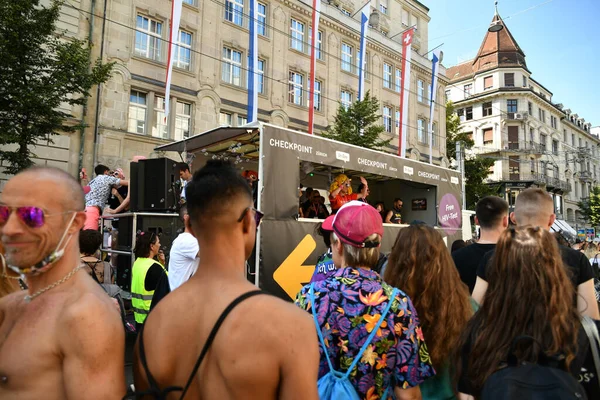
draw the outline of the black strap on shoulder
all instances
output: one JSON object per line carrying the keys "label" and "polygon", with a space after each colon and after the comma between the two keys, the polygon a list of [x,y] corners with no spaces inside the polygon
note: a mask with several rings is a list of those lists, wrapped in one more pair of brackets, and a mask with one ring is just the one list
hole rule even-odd
{"label": "black strap on shoulder", "polygon": [[220,327],[226,318],[234,308],[242,302],[251,297],[262,294],[268,294],[260,290],[254,290],[241,295],[232,301],[226,309],[222,313],[212,329],[195,365],[183,391],[182,395],[179,400],[182,400],[187,392],[204,358],[216,336]]}

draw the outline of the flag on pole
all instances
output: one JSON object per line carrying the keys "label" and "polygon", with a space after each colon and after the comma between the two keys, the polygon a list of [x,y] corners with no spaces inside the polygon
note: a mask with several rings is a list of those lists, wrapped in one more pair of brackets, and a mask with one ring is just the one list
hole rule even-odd
{"label": "flag on pole", "polygon": [[430,115],[428,127],[429,135],[429,149],[430,157],[429,155],[430,164],[432,164],[433,142],[433,123],[434,111],[436,96],[438,78],[437,75],[438,64],[440,60],[440,54],[441,54],[439,50],[435,50],[433,53],[432,64],[432,82],[430,90]]}
{"label": "flag on pole", "polygon": [[314,101],[315,85],[316,63],[316,54],[318,39],[318,29],[320,14],[320,0],[313,0],[312,28],[311,47],[310,69],[309,92],[309,110],[308,133],[313,135],[314,119]]}
{"label": "flag on pole", "polygon": [[404,32],[402,39],[402,66],[401,77],[400,100],[400,106],[399,110],[400,114],[399,133],[399,155],[404,158],[406,157],[406,146],[408,133],[406,128],[408,125],[408,104],[410,88],[410,78],[411,56],[412,51],[411,46],[415,28],[413,27]]}
{"label": "flag on pole", "polygon": [[360,14],[361,20],[361,34],[360,39],[359,62],[359,81],[358,96],[358,100],[362,101],[364,99],[365,91],[364,85],[365,83],[365,74],[366,40],[367,34],[370,9],[370,2],[363,7]]}
{"label": "flag on pole", "polygon": [[172,5],[170,30],[168,48],[167,69],[165,87],[165,121],[168,120],[170,100],[170,90],[172,74],[173,60],[173,52],[176,45],[179,41],[179,31],[182,9],[182,0],[173,0]]}
{"label": "flag on pole", "polygon": [[257,43],[258,39],[257,34],[257,18],[258,0],[250,0],[249,31],[249,48],[248,71],[248,97],[247,122],[250,123],[257,121],[258,95],[258,74],[256,73],[258,64],[258,54]]}

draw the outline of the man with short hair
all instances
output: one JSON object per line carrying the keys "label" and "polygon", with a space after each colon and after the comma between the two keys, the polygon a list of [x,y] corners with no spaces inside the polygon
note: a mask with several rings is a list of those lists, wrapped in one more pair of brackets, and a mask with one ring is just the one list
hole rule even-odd
{"label": "man with short hair", "polygon": [[180,196],[182,204],[183,203],[185,203],[186,199],[186,188],[187,184],[191,181],[193,176],[191,172],[188,164],[184,162],[182,162],[178,164],[179,175],[181,180],[182,180],[182,188]]}
{"label": "man with short hair", "polygon": [[470,293],[472,293],[477,279],[477,269],[481,261],[486,253],[494,249],[500,236],[508,226],[508,214],[509,210],[508,203],[499,197],[495,196],[488,196],[481,199],[476,206],[475,224],[480,226],[480,236],[479,240],[471,245],[462,248],[452,253],[452,257],[459,272],[461,279],[469,288]]}
{"label": "man with short hair", "polygon": [[169,272],[168,277],[170,289],[173,291],[184,283],[188,281],[191,276],[195,273],[198,266],[199,248],[197,240],[192,234],[189,225],[189,215],[187,209],[187,205],[183,204],[180,209],[180,218],[184,224],[185,230],[174,240],[171,248],[168,269]]}
{"label": "man with short hair", "polygon": [[402,214],[403,200],[400,198],[396,198],[394,199],[393,208],[389,210],[386,216],[385,221],[386,223],[397,224],[402,224]]}
{"label": "man with short hair", "polygon": [[[95,169],[96,178],[89,182],[90,191],[85,196],[85,223],[83,229],[99,229],[99,219],[106,205],[113,187],[126,186],[129,184],[127,180],[120,179],[110,174],[110,170],[106,165],[98,164]],[[123,209],[117,208],[119,212]]]}
{"label": "man with short hair", "polygon": [[[297,296],[296,304],[310,313],[315,313],[322,336],[319,379],[330,372],[329,361],[336,371],[345,374],[354,360],[358,360],[355,368],[351,371],[349,379],[361,399],[387,399],[393,392],[397,399],[421,399],[419,384],[435,374],[428,357],[421,357],[427,352],[416,311],[409,297],[401,291],[397,291],[392,300],[391,307],[379,326],[380,319],[387,308],[394,289],[385,283],[377,273],[372,270],[378,264],[383,227],[379,213],[371,205],[358,201],[350,201],[340,208],[336,214],[327,218],[323,224],[323,229],[333,231],[332,240],[333,264],[340,269],[320,281],[305,286]],[[371,332],[377,332],[361,355],[360,351]]]}
{"label": "man with short hair", "polygon": [[[316,385],[319,354],[314,326],[310,317],[289,303],[259,291],[246,278],[246,262],[253,250],[262,214],[254,208],[250,187],[230,162],[210,159],[187,186],[188,226],[202,250],[198,270],[187,283],[165,297],[149,315],[136,345],[134,371],[136,389],[144,391],[151,387],[160,391],[176,385],[183,389],[191,377],[191,384],[185,398],[196,399],[296,399],[316,400],[318,396]],[[199,370],[194,373],[194,367],[205,345],[209,351],[200,362]],[[218,328],[217,321],[223,321],[213,341],[207,341],[213,328]],[[140,354],[145,354],[143,363]]]}
{"label": "man with short hair", "polygon": [[329,214],[325,206],[321,202],[321,196],[319,190],[313,190],[310,195],[309,199],[303,206],[303,214],[304,218],[312,218],[323,219],[328,218]]}
{"label": "man with short hair", "polygon": [[28,291],[17,292],[0,299],[0,398],[4,400],[17,399],[120,399],[125,393],[123,354],[125,349],[123,328],[119,314],[113,302],[96,282],[81,268],[85,265],[80,262],[79,233],[86,219],[83,190],[75,179],[62,170],[38,167],[25,170],[8,181],[0,197],[0,235],[6,251],[6,260],[11,269],[27,277]]}
{"label": "man with short hair", "polygon": [[[599,319],[600,315],[595,297],[593,274],[590,264],[585,255],[577,251],[563,246],[559,246],[564,265],[567,268],[577,294],[575,302],[580,313],[595,319]],[[540,227],[549,231],[556,218],[554,211],[554,203],[551,196],[541,188],[531,188],[523,191],[517,196],[514,211],[510,215],[511,221],[519,226],[531,225]],[[473,299],[479,303],[483,301],[488,285],[486,272],[489,262],[493,256],[493,252],[488,252],[482,260],[478,268],[476,284],[472,294]]]}

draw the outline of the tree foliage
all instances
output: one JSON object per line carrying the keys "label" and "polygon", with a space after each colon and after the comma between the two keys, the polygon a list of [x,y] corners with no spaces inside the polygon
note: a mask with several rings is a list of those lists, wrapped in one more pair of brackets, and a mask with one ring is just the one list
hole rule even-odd
{"label": "tree foliage", "polygon": [[588,199],[579,201],[578,206],[582,215],[586,221],[595,227],[600,225],[600,187],[594,186],[592,190]]}
{"label": "tree foliage", "polygon": [[99,59],[92,64],[89,43],[81,40],[62,37],[55,27],[59,17],[62,0],[53,0],[48,7],[40,6],[40,0],[0,0],[0,147],[0,160],[4,161],[7,173],[14,174],[32,165],[35,155],[31,149],[41,140],[52,141],[51,137],[61,132],[73,132],[82,128],[82,124],[74,120],[72,115],[60,109],[65,104],[73,107],[85,105],[92,87],[107,80],[114,64],[102,64]]}
{"label": "tree foliage", "polygon": [[[485,183],[485,179],[488,177],[490,167],[494,164],[494,160],[479,157],[475,155],[465,157],[465,187],[466,205],[467,209],[474,209],[477,202],[485,196],[497,194],[497,188]],[[448,158],[452,161],[456,161],[456,144],[463,141],[465,150],[470,150],[474,145],[473,139],[466,133],[461,130],[459,117],[455,112],[455,108],[452,102],[449,101],[446,106],[446,142]]]}
{"label": "tree foliage", "polygon": [[340,104],[334,123],[328,127],[326,131],[322,133],[322,137],[371,149],[381,150],[390,143],[392,139],[381,139],[380,136],[385,130],[383,126],[378,124],[382,115],[378,115],[379,107],[379,102],[376,97],[371,97],[370,92],[367,92],[363,100],[358,100],[352,104],[346,109]]}

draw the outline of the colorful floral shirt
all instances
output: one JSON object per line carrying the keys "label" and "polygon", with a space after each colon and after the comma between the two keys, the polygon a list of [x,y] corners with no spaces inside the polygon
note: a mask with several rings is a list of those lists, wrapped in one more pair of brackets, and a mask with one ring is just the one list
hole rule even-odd
{"label": "colorful floral shirt", "polygon": [[[385,283],[376,272],[367,269],[347,267],[340,269],[324,280],[314,283],[315,301],[317,317],[329,356],[335,369],[340,372],[346,372],[353,360],[381,317],[393,288]],[[371,344],[367,348],[350,378],[361,399],[370,400],[379,400],[388,387],[391,394],[395,386],[406,388],[418,386],[427,378],[435,375],[419,323],[416,311],[407,295],[399,291],[385,320],[381,325]],[[309,284],[298,293],[296,304],[307,311],[312,312],[309,296]],[[319,369],[319,379],[330,371],[320,345],[321,358]]]}
{"label": "colorful floral shirt", "polygon": [[317,263],[312,277],[309,283],[325,280],[329,276],[333,274],[336,270],[332,258],[332,250],[329,248],[326,253],[325,253],[319,258]]}

